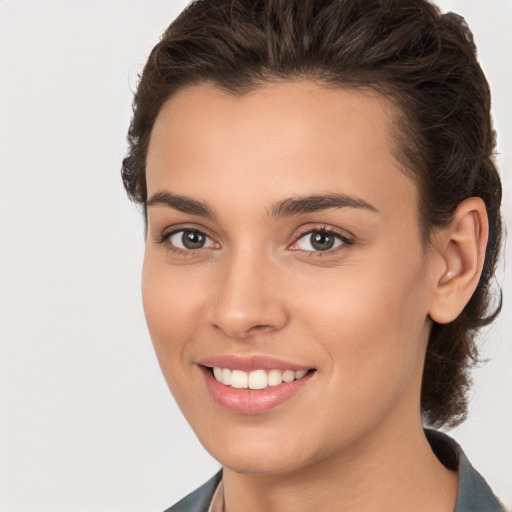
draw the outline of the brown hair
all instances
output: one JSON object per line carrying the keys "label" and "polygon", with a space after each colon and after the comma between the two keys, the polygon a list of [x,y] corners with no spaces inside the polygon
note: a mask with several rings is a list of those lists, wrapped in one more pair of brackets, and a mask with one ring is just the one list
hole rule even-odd
{"label": "brown hair", "polygon": [[490,114],[490,94],[487,82],[477,59],[472,34],[462,18],[452,13],[444,14],[426,0],[198,0],[189,5],[169,27],[151,53],[143,71],[133,103],[133,117],[128,135],[129,152],[123,163],[122,174],[125,187],[131,199],[146,205],[145,160],[153,124],[164,102],[179,89],[196,83],[210,82],[232,95],[241,95],[265,83],[280,80],[308,79],[327,86],[373,88],[399,106],[398,132],[395,136],[400,162],[416,182],[420,193],[420,226],[426,243],[434,229],[449,224],[456,208],[466,197],[480,197],[485,202],[489,218],[490,234],[482,276],[473,296],[457,319],[446,325],[434,324],[428,344],[422,387],[421,406],[426,421],[433,426],[453,426],[465,418],[467,406],[466,393],[470,384],[469,369],[477,360],[476,336],[479,328],[491,322],[501,309],[501,302],[492,314],[488,315],[491,299],[490,287],[500,247],[501,233],[501,183],[493,159],[495,140]]}

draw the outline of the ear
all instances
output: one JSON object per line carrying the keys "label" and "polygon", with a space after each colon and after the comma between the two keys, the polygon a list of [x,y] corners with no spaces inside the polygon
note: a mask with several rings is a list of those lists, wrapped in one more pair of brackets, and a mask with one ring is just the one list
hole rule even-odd
{"label": "ear", "polygon": [[482,199],[474,197],[461,202],[456,211],[453,220],[449,226],[440,230],[433,238],[433,248],[440,258],[433,277],[434,287],[429,310],[430,317],[437,323],[448,323],[454,320],[461,313],[473,294],[478,284],[483,267],[488,236],[488,221],[486,208]]}

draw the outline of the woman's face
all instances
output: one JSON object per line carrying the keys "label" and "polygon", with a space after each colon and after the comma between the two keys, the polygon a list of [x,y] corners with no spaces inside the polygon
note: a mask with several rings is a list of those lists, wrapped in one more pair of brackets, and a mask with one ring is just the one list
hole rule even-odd
{"label": "woman's face", "polygon": [[356,453],[392,432],[420,423],[419,398],[424,354],[430,328],[428,313],[434,281],[430,257],[422,246],[417,213],[418,194],[413,181],[400,171],[391,135],[393,107],[377,94],[323,88],[308,82],[269,85],[237,99],[208,84],[186,88],[175,94],[162,108],[152,132],[147,163],[148,207],[148,233],[143,273],[143,298],[146,318],[159,362],[173,395],[201,442],[223,465],[240,472],[284,474],[330,458]]}

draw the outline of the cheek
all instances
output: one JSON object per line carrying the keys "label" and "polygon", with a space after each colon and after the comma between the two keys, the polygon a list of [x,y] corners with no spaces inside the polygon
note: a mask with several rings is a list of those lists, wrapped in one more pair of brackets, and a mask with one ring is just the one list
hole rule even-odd
{"label": "cheek", "polygon": [[167,265],[153,261],[146,256],[144,263],[142,275],[142,295],[144,310],[148,327],[155,351],[164,375],[171,387],[174,380],[179,379],[186,365],[190,360],[190,346],[186,341],[192,338],[193,331],[198,328],[198,319],[205,317],[201,313],[201,305],[200,300],[202,295],[198,287],[197,280],[192,279],[186,275],[186,271],[172,269]]}
{"label": "cheek", "polygon": [[333,386],[346,391],[348,401],[355,406],[379,397],[385,398],[386,392],[390,397],[402,391],[411,378],[420,379],[421,368],[426,337],[427,307],[424,271],[420,256],[412,261],[400,261],[400,254],[387,259],[379,258],[380,264],[359,264],[338,273],[337,278],[317,281],[312,289],[309,283],[309,294],[304,294],[298,316],[310,320],[310,326],[303,325],[324,349],[332,372]]}

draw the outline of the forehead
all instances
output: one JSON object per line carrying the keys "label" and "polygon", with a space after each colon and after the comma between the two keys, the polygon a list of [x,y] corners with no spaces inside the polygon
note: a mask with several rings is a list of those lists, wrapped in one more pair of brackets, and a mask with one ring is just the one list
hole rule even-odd
{"label": "forehead", "polygon": [[228,189],[242,201],[244,194],[253,195],[263,191],[262,201],[278,200],[285,196],[332,192],[355,194],[373,204],[393,202],[402,194],[410,198],[412,208],[416,207],[416,192],[414,184],[403,172],[397,159],[394,139],[396,110],[392,103],[374,91],[322,87],[310,81],[270,84],[239,97],[228,94],[213,85],[205,84],[183,88],[165,103],[156,120],[151,137],[147,161],[148,196],[164,188],[194,197],[200,190],[203,199],[215,199]]}

